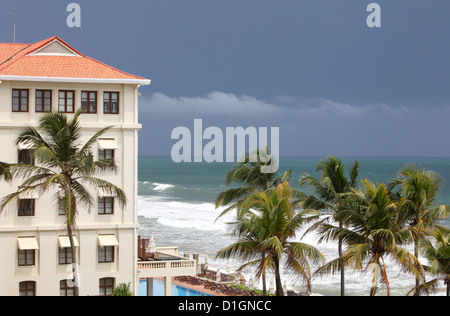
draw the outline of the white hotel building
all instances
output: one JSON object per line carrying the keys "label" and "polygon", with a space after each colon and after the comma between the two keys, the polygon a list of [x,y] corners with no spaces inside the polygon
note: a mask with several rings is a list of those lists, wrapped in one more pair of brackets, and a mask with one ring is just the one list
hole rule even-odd
{"label": "white hotel building", "polygon": [[[113,197],[98,191],[98,208],[91,213],[80,209],[75,232],[80,278],[80,295],[108,295],[117,284],[130,282],[132,290],[137,288],[138,272],[136,268],[137,248],[137,178],[138,132],[142,126],[138,123],[138,87],[150,84],[150,80],[123,72],[83,55],[56,36],[34,44],[0,44],[0,161],[11,163],[31,163],[28,149],[16,146],[16,140],[22,128],[36,125],[42,114],[50,111],[65,113],[69,116],[82,107],[85,112],[80,118],[85,140],[91,137],[93,133],[106,126],[115,126],[97,142],[94,148],[95,155],[114,158],[119,167],[118,173],[100,176],[123,189],[129,201],[123,210]],[[72,290],[65,281],[70,278],[71,264],[70,249],[63,216],[59,215],[54,195],[50,193],[41,196],[26,196],[17,207],[6,209],[0,216],[0,296],[37,295],[72,295]],[[0,180],[0,198],[17,191],[22,179],[10,183]]]}

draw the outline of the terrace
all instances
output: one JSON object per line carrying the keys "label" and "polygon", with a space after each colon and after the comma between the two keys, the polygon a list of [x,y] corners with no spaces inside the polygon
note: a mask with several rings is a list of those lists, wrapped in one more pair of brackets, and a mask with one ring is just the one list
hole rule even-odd
{"label": "terrace", "polygon": [[197,261],[195,260],[179,256],[177,247],[152,247],[150,238],[146,239],[139,236],[138,239],[138,253],[137,270],[139,279],[147,279],[148,288],[147,289],[148,296],[151,296],[153,289],[149,288],[153,278],[163,278],[165,283],[165,296],[171,296],[171,278],[179,276],[193,276],[197,275]]}

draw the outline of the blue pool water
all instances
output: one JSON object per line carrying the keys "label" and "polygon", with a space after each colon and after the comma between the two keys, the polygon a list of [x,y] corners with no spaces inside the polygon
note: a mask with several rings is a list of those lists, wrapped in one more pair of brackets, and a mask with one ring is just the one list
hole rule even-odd
{"label": "blue pool water", "polygon": [[[190,289],[185,287],[174,284],[172,284],[171,289],[171,295],[174,296],[213,296],[208,294],[195,290]],[[153,286],[154,296],[164,296],[164,280],[154,279],[153,282]],[[138,288],[138,296],[147,296],[147,280],[140,280]]]}

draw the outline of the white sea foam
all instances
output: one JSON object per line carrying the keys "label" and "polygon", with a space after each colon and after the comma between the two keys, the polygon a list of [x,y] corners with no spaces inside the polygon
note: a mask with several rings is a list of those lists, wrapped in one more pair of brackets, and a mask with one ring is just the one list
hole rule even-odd
{"label": "white sea foam", "polygon": [[150,218],[156,218],[159,223],[166,226],[178,228],[189,228],[201,231],[215,231],[219,230],[224,232],[227,230],[227,226],[224,221],[216,222],[215,220],[221,210],[215,210],[215,205],[211,203],[191,203],[176,201],[168,201],[164,198],[152,196],[148,196],[144,197],[139,197],[139,215],[140,215]]}
{"label": "white sea foam", "polygon": [[153,183],[154,186],[156,186],[152,189],[155,191],[163,191],[167,189],[175,187],[173,186],[175,185],[167,184],[157,183]]}

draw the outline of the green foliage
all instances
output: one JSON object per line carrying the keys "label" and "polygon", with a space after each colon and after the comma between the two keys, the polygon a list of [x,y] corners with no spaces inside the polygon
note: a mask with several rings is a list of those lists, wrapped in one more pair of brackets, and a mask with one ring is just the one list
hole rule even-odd
{"label": "green foliage", "polygon": [[268,155],[268,149],[267,147],[251,154],[246,154],[244,161],[234,166],[226,175],[226,186],[228,187],[234,183],[239,185],[238,187],[230,188],[220,193],[219,194],[216,200],[216,208],[222,206],[227,208],[217,217],[220,218],[232,210],[236,210],[238,217],[242,210],[241,205],[244,199],[257,192],[264,191],[285,181],[289,181],[292,171],[292,170],[287,171],[278,177],[276,173],[262,173],[261,168],[270,163],[276,163],[274,162],[262,162],[260,153],[265,151]]}
{"label": "green foliage", "polygon": [[130,283],[126,284],[125,283],[121,283],[115,288],[112,294],[112,296],[134,296],[130,288],[131,286],[131,284]]}
{"label": "green foliage", "polygon": [[[435,172],[411,165],[404,166],[397,176],[387,185],[383,183],[374,183],[367,179],[361,181],[361,187],[356,187],[359,170],[359,162],[355,161],[346,177],[342,161],[331,155],[317,164],[316,171],[322,172],[319,180],[308,174],[301,176],[299,186],[307,185],[314,194],[308,195],[291,188],[287,181],[290,175],[278,178],[272,183],[259,180],[267,178],[257,176],[258,168],[253,169],[245,163],[235,166],[228,174],[226,183],[239,182],[243,187],[229,190],[218,196],[218,206],[226,202],[234,203],[225,212],[233,209],[237,210],[237,220],[230,224],[237,239],[235,243],[219,251],[218,258],[241,257],[245,262],[241,269],[249,265],[257,265],[256,277],[264,276],[267,269],[275,273],[277,295],[281,295],[281,281],[279,277],[279,265],[281,260],[302,279],[306,281],[307,289],[311,289],[311,276],[308,260],[318,261],[323,258],[315,248],[300,242],[292,242],[298,230],[312,223],[307,232],[318,231],[320,235],[319,242],[338,240],[339,256],[319,268],[313,275],[323,275],[340,272],[344,281],[344,267],[349,266],[356,270],[367,272],[371,275],[372,285],[369,293],[376,296],[381,282],[390,296],[390,288],[385,258],[391,258],[407,273],[416,278],[416,286],[409,294],[429,294],[441,279],[447,286],[447,295],[450,295],[449,251],[449,230],[436,223],[450,215],[450,206],[435,204],[443,184],[443,178]],[[432,263],[424,267],[418,259],[419,247],[425,257]],[[408,251],[401,246],[414,243],[414,254]],[[426,282],[425,271],[438,277]],[[341,292],[343,296],[345,286],[342,281]],[[320,220],[318,211],[323,212]]]}
{"label": "green foliage", "polygon": [[6,181],[10,181],[12,180],[12,176],[9,169],[10,169],[10,165],[6,163],[0,162],[0,178],[2,178]]}
{"label": "green foliage", "polygon": [[[230,284],[230,288],[231,287],[242,290],[254,293],[258,295],[264,295],[263,291],[255,288],[251,290],[247,287],[243,285],[234,284]],[[275,294],[268,294],[265,296],[275,296]]]}
{"label": "green foliage", "polygon": [[284,296],[281,281],[280,264],[285,257],[286,261],[285,268],[293,270],[306,284],[309,290],[311,286],[311,271],[309,261],[320,262],[325,258],[316,248],[304,243],[294,241],[297,233],[303,225],[316,219],[319,214],[315,211],[307,210],[296,212],[296,190],[292,189],[288,182],[283,182],[276,187],[257,192],[245,199],[242,204],[242,210],[246,210],[234,224],[238,233],[239,241],[219,251],[218,257],[226,258],[237,256],[249,261],[242,268],[248,265],[257,265],[257,278],[264,274],[267,269],[272,269],[275,275],[276,289],[277,296]]}
{"label": "green foliage", "polygon": [[[313,195],[304,195],[301,201],[301,206],[306,209],[313,209],[329,215],[310,227],[309,231],[317,230],[320,235],[319,242],[334,240],[338,240],[338,254],[342,257],[343,251],[343,243],[347,240],[356,236],[348,233],[337,233],[338,230],[343,227],[345,218],[342,218],[342,213],[349,208],[349,203],[348,194],[352,192],[356,187],[357,180],[359,173],[359,161],[356,160],[351,166],[347,177],[345,174],[344,165],[341,159],[330,155],[316,164],[316,171],[321,172],[320,179],[315,178],[309,174],[303,174],[300,178],[299,183],[300,187],[307,185],[312,191]],[[333,272],[341,272],[341,295],[345,296],[345,279],[344,262],[340,259],[338,260],[329,262],[329,265],[333,267]],[[329,224],[334,222],[338,225]]]}
{"label": "green foliage", "polygon": [[440,281],[447,286],[447,296],[450,296],[450,233],[449,229],[437,227],[434,232],[432,240],[426,239],[425,238],[420,240],[419,245],[420,251],[424,257],[428,260],[429,264],[423,267],[427,272],[436,277],[435,279],[427,281],[426,283],[420,284],[411,290],[408,294],[427,294],[431,291],[435,290]]}

